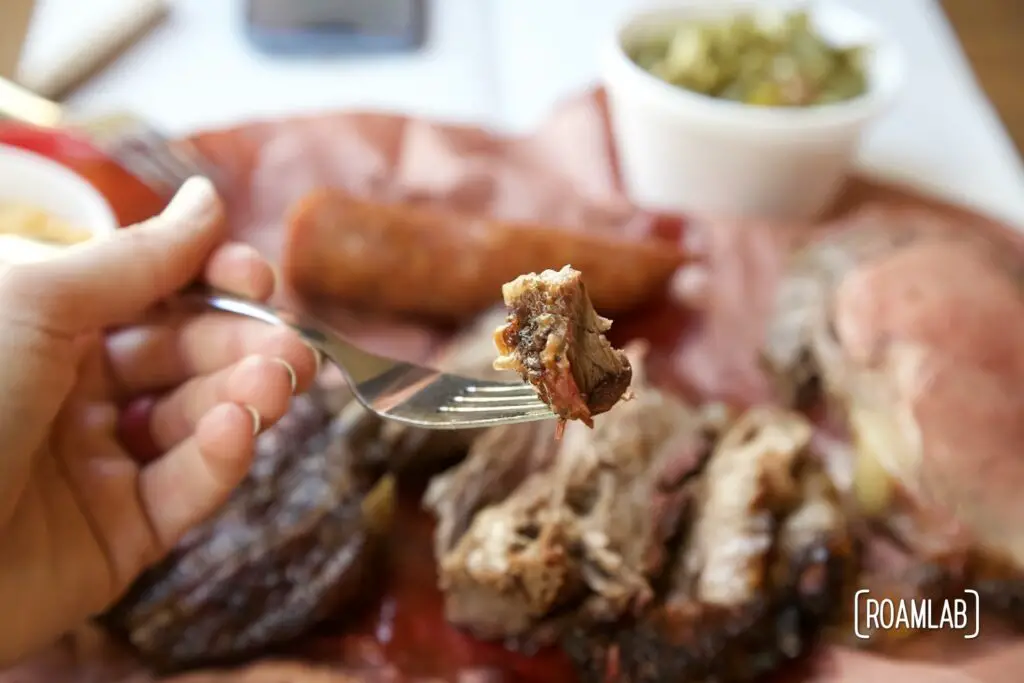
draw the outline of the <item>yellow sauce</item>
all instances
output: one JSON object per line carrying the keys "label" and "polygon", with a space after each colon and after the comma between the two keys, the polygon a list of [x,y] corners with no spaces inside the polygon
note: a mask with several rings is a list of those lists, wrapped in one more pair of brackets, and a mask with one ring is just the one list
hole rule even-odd
{"label": "yellow sauce", "polygon": [[92,237],[92,233],[35,206],[12,203],[0,203],[0,262],[23,262],[43,260],[51,257],[67,246],[84,242]]}
{"label": "yellow sauce", "polygon": [[12,203],[0,203],[0,235],[16,235],[21,237],[51,244],[65,246],[86,241],[91,237],[91,233],[35,206]]}

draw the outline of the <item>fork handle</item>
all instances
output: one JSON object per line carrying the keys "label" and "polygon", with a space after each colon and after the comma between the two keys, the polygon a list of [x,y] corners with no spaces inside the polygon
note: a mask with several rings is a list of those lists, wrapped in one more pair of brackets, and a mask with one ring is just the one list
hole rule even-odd
{"label": "fork handle", "polygon": [[324,353],[330,343],[330,335],[323,324],[308,317],[280,310],[271,306],[204,285],[192,285],[181,292],[177,299],[182,303],[192,306],[205,307],[261,321],[271,325],[291,328],[306,342],[319,352]]}
{"label": "fork handle", "polygon": [[311,318],[279,310],[271,306],[204,285],[196,284],[188,287],[180,293],[178,300],[183,304],[195,307],[204,307],[245,317],[263,322],[274,326],[291,328],[308,345],[312,348],[317,357],[317,367],[322,366],[324,358],[332,358],[331,346],[337,343],[324,325]]}

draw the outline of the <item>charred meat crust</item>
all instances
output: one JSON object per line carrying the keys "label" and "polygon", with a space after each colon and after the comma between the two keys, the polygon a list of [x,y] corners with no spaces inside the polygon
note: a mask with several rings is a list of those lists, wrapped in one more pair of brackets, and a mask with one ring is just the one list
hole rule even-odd
{"label": "charred meat crust", "polygon": [[734,683],[753,680],[805,652],[825,622],[833,616],[852,568],[852,547],[834,488],[808,450],[810,427],[800,417],[769,409],[755,409],[747,413],[721,441],[694,485],[702,489],[682,531],[680,550],[662,601],[635,619],[627,619],[613,627],[573,629],[566,637],[563,645],[577,664],[583,681],[638,682],[676,680]]}
{"label": "charred meat crust", "polygon": [[169,556],[146,572],[99,621],[105,628],[127,641],[151,667],[163,672],[236,661],[299,635],[365,594],[373,577],[392,502],[388,478],[377,482],[361,474],[345,440],[331,433],[327,410],[310,396],[296,397],[291,412],[258,439],[254,463],[248,476],[217,515],[185,536]]}
{"label": "charred meat crust", "polygon": [[559,271],[548,270],[521,276],[503,287],[504,300],[509,309],[508,321],[494,335],[499,357],[494,364],[496,369],[513,370],[536,388],[540,397],[563,421],[579,420],[593,427],[592,416],[609,411],[626,393],[632,379],[632,368],[624,353],[613,348],[605,336],[612,322],[597,315],[587,293],[579,272],[566,265]]}
{"label": "charred meat crust", "polygon": [[789,558],[781,576],[770,593],[740,609],[731,610],[699,605],[674,608],[666,606],[636,622],[631,628],[575,629],[562,642],[566,652],[576,662],[581,683],[635,683],[671,680],[699,683],[734,683],[756,680],[806,652],[836,609],[835,603],[849,570],[847,558],[825,545],[818,545],[800,556]]}

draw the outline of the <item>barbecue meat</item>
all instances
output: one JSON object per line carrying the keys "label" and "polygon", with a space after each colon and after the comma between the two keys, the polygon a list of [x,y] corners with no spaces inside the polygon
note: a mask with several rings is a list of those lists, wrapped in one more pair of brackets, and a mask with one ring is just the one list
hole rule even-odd
{"label": "barbecue meat", "polygon": [[[672,488],[698,460],[705,442],[700,416],[677,399],[645,384],[643,376],[637,371],[638,397],[595,421],[593,430],[571,424],[560,442],[552,440],[552,424],[510,426],[493,430],[478,441],[463,464],[434,480],[424,501],[439,519],[436,540],[440,581],[448,619],[478,636],[543,643],[555,638],[562,615],[573,615],[573,619],[613,619],[651,599],[649,577],[658,570],[664,538],[671,534],[681,501],[671,500]],[[636,343],[627,350],[634,367],[639,367],[645,347]]]}
{"label": "barbecue meat", "polygon": [[625,354],[613,348],[604,335],[610,328],[612,322],[596,314],[579,272],[566,265],[559,271],[548,270],[521,276],[503,286],[503,297],[509,312],[507,323],[495,332],[494,339],[500,355],[494,363],[495,369],[515,371],[536,388],[540,397],[564,421],[579,420],[588,426],[593,426],[592,416],[607,412],[628,392],[633,370]]}
{"label": "barbecue meat", "polygon": [[335,432],[323,401],[307,396],[295,398],[291,412],[258,439],[254,463],[248,476],[217,515],[185,536],[169,556],[141,576],[118,603],[100,618],[104,626],[129,642],[152,667],[165,671],[238,659],[297,636],[366,594],[376,572],[380,541],[389,523],[392,500],[391,478],[375,481],[362,475],[343,435]]}
{"label": "barbecue meat", "polygon": [[845,417],[857,449],[853,489],[864,513],[882,519],[923,558],[961,555],[975,546],[1024,566],[1024,538],[1016,521],[1024,515],[1024,499],[1019,494],[1024,478],[1019,452],[1024,436],[1024,275],[1016,249],[972,226],[954,225],[925,213],[863,213],[798,254],[780,286],[775,313],[767,333],[764,356],[794,399],[816,381],[837,412]]}
{"label": "barbecue meat", "polygon": [[592,295],[604,311],[622,312],[634,309],[660,292],[686,257],[677,242],[660,239],[637,239],[623,234],[623,228],[651,226],[651,222],[643,219],[629,227],[618,223],[611,232],[595,225],[583,230],[566,229],[557,222],[527,222],[502,219],[472,210],[468,212],[447,210],[412,197],[406,204],[356,197],[340,189],[317,189],[304,196],[290,209],[282,263],[285,278],[296,291],[310,298],[325,299],[345,306],[449,321],[463,321],[497,303],[499,286],[520,274],[573,263],[588,274]]}
{"label": "barbecue meat", "polygon": [[729,683],[754,680],[805,651],[824,620],[837,608],[851,558],[851,547],[836,492],[816,458],[808,450],[812,428],[802,416],[771,408],[753,408],[738,420],[718,444],[699,477],[689,483],[694,489],[679,547],[662,598],[635,620],[626,619],[612,628],[593,629],[584,623],[567,634],[564,645],[579,667],[583,681],[673,681]]}

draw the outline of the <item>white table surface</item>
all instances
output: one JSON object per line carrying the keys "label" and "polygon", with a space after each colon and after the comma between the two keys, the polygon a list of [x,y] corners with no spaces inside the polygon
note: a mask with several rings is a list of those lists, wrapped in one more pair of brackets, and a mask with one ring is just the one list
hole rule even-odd
{"label": "white table surface", "polygon": [[[429,48],[419,54],[377,58],[292,60],[267,58],[248,46],[242,30],[242,0],[176,0],[171,19],[73,97],[72,105],[82,110],[132,109],[173,133],[283,114],[359,107],[393,110],[457,121],[479,123],[502,130],[523,131],[536,124],[558,99],[578,91],[597,80],[597,49],[609,35],[618,15],[642,0],[433,0]],[[1024,167],[990,104],[983,95],[936,0],[844,0],[876,18],[902,42],[910,63],[908,88],[899,103],[866,139],[859,163],[882,174],[909,181],[1024,226]],[[117,0],[41,0],[26,52],[27,69],[53,59],[63,43],[100,22]]]}

